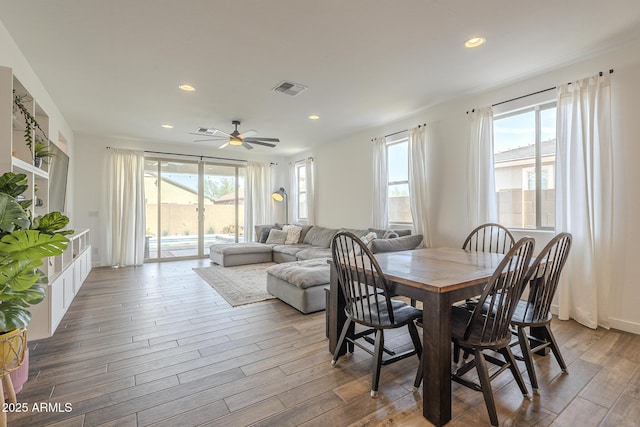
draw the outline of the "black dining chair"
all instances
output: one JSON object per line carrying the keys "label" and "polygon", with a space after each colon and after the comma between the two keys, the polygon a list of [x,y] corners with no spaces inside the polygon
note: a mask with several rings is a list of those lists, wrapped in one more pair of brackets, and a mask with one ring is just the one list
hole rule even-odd
{"label": "black dining chair", "polygon": [[[470,232],[462,245],[462,249],[477,252],[487,252],[504,254],[509,251],[516,241],[510,230],[498,223],[486,223],[480,225]],[[461,303],[469,310],[473,310],[478,301],[478,297],[472,297]],[[459,363],[460,349],[454,345],[453,356],[454,363]],[[468,355],[468,353],[464,355],[465,360]]]}
{"label": "black dining chair", "polygon": [[[525,237],[515,243],[502,260],[485,286],[477,304],[473,311],[457,306],[452,307],[452,341],[461,349],[474,355],[473,359],[467,361],[452,374],[451,379],[472,389],[482,392],[492,425],[498,425],[498,419],[490,381],[508,368],[512,373],[523,395],[529,397],[527,389],[510,347],[511,335],[510,325],[512,317],[523,290],[525,276],[530,263],[535,242],[533,238]],[[479,380],[478,384],[463,376],[475,367]],[[422,366],[420,366],[413,387],[418,388],[422,380]],[[487,361],[501,367],[489,376]],[[485,354],[486,349],[501,354],[504,361],[493,355]]]}
{"label": "black dining chair", "polygon": [[506,254],[515,242],[515,238],[507,228],[497,223],[485,223],[475,228],[466,238],[461,249],[478,252],[486,252]]}
{"label": "black dining chair", "polygon": [[[518,343],[512,343],[521,347],[522,356],[515,356],[520,360],[524,360],[534,393],[538,393],[538,384],[533,361],[533,354],[549,346],[563,372],[567,373],[567,368],[551,329],[552,316],[550,312],[550,308],[558,286],[560,276],[567,259],[572,243],[572,237],[570,233],[563,232],[557,235],[542,249],[529,269],[525,278],[525,285],[529,285],[529,292],[527,300],[520,300],[517,305],[511,322],[518,337]],[[526,333],[526,328],[536,328],[542,335],[534,336]],[[531,343],[535,344],[533,349]]]}
{"label": "black dining chair", "polygon": [[[422,352],[422,346],[414,320],[422,318],[422,311],[402,301],[392,299],[387,280],[379,265],[369,249],[360,239],[350,232],[339,232],[334,237],[331,244],[333,261],[341,288],[345,298],[345,312],[347,319],[342,329],[332,361],[335,367],[340,355],[340,350],[346,339],[348,351],[353,351],[355,345],[364,350],[373,356],[372,364],[371,397],[377,397],[381,366],[395,362],[415,354],[420,359]],[[407,325],[414,348],[398,353],[384,349],[384,330],[399,328]],[[365,330],[355,333],[355,323],[364,326]],[[373,342],[373,350],[361,341]],[[383,358],[383,353],[390,353],[391,357]],[[370,334],[375,334],[375,340],[371,339]]]}

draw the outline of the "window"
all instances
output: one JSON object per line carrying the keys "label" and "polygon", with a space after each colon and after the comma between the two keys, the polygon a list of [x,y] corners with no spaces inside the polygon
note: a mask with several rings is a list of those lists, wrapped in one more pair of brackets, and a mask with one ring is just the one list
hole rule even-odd
{"label": "window", "polygon": [[409,181],[409,176],[408,139],[405,135],[403,138],[387,142],[388,180],[388,217],[390,225],[397,224],[401,224],[405,225],[413,223],[410,206]]}
{"label": "window", "polygon": [[307,187],[306,182],[306,165],[304,161],[302,162],[297,162],[295,166],[296,185],[297,191],[297,219],[304,221],[308,219]]}
{"label": "window", "polygon": [[556,106],[554,102],[494,116],[494,162],[495,182],[498,204],[499,222],[510,228],[533,229],[553,229],[555,225],[555,163],[556,141]]}

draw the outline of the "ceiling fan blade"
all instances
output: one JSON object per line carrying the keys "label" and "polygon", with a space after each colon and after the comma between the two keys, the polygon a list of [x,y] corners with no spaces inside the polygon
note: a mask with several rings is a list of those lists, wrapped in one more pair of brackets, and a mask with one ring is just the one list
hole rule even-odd
{"label": "ceiling fan blade", "polygon": [[229,142],[227,142],[225,143],[219,147],[217,148],[222,149],[228,146],[229,144]]}
{"label": "ceiling fan blade", "polygon": [[243,139],[250,136],[255,135],[259,132],[253,129],[250,129],[240,134],[239,137]]}
{"label": "ceiling fan blade", "polygon": [[251,149],[255,148],[245,142],[243,140],[242,146],[247,149],[249,150],[253,150]]}
{"label": "ceiling fan blade", "polygon": [[259,141],[246,141],[245,139],[245,143],[256,144],[272,148],[276,147],[276,145],[275,144]]}
{"label": "ceiling fan blade", "polygon": [[225,138],[210,138],[208,139],[200,139],[192,141],[194,142],[194,143],[210,141],[217,141],[227,139]]}
{"label": "ceiling fan blade", "polygon": [[268,142],[279,142],[281,141],[277,138],[273,138],[255,137],[252,137],[248,138],[243,139],[248,142],[261,142],[259,141]]}

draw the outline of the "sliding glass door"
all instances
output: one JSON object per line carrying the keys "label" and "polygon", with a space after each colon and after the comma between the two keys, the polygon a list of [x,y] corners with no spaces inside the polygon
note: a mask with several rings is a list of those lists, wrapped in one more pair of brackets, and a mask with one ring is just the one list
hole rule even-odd
{"label": "sliding glass door", "polygon": [[214,164],[201,161],[191,161],[146,157],[145,165],[146,223],[145,260],[162,260],[180,258],[208,257],[210,244],[244,241],[244,177],[246,168],[242,166]]}
{"label": "sliding glass door", "polygon": [[204,163],[203,195],[204,209],[203,213],[204,237],[204,254],[208,256],[209,248],[212,244],[244,242],[244,193],[246,168],[242,167]]}

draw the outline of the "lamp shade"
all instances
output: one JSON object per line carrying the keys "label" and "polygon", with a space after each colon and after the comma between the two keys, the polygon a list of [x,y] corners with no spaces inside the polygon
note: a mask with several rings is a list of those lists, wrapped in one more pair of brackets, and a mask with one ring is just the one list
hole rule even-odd
{"label": "lamp shade", "polygon": [[276,191],[272,193],[272,197],[275,201],[282,202],[285,198],[287,195],[286,191],[281,187]]}

